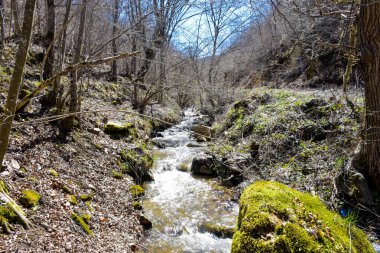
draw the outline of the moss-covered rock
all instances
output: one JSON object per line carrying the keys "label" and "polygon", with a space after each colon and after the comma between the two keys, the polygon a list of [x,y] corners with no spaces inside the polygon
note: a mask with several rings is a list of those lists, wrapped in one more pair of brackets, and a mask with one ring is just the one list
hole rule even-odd
{"label": "moss-covered rock", "polygon": [[153,176],[150,170],[153,165],[154,160],[152,155],[147,148],[143,146],[142,148],[137,148],[129,150],[125,150],[121,151],[120,155],[121,159],[118,161],[118,165],[122,173],[130,175],[134,179],[136,183],[142,183],[146,181],[153,181]]}
{"label": "moss-covered rock", "polygon": [[112,176],[116,179],[122,179],[123,178],[123,174],[121,172],[114,170],[112,170]]}
{"label": "moss-covered rock", "polygon": [[77,199],[75,195],[69,195],[67,198],[70,204],[74,205],[78,205]]}
{"label": "moss-covered rock", "polygon": [[109,122],[105,124],[104,131],[105,133],[117,138],[119,138],[125,136],[130,136],[134,139],[137,135],[137,129],[134,124],[129,122],[125,123],[122,123],[109,121]]}
{"label": "moss-covered rock", "polygon": [[201,224],[198,229],[201,232],[207,232],[212,234],[220,238],[232,238],[232,237],[235,232],[235,228],[233,228],[217,225],[213,223],[209,222],[204,222],[206,223]]}
{"label": "moss-covered rock", "polygon": [[40,196],[37,192],[33,190],[27,189],[28,190],[23,190],[22,193],[21,197],[19,199],[21,205],[27,208],[32,208],[36,206],[39,202],[41,197]]}
{"label": "moss-covered rock", "polygon": [[53,169],[50,169],[49,172],[50,175],[54,177],[58,177],[59,176],[58,172]]}
{"label": "moss-covered rock", "polygon": [[[85,220],[87,217],[83,218],[83,216],[81,216],[75,213],[72,213],[71,216],[72,220],[74,221],[83,228],[83,229],[88,235],[93,236],[93,232],[92,231],[89,227]],[[88,218],[88,220],[86,219],[88,222],[89,220]]]}
{"label": "moss-covered rock", "polygon": [[83,194],[78,197],[84,202],[88,202],[93,200],[93,195],[91,194]]}
{"label": "moss-covered rock", "polygon": [[355,253],[364,252],[374,252],[374,251],[365,234],[353,225],[346,222],[337,214],[329,211],[319,199],[308,194],[299,192],[280,183],[259,181],[253,184],[244,191],[240,199],[240,206],[237,230],[233,237],[232,253],[251,252],[273,253],[278,252],[290,253],[295,252],[351,252]]}
{"label": "moss-covered rock", "polygon": [[139,185],[131,185],[130,188],[130,193],[131,193],[133,198],[137,198],[143,196],[145,194],[145,190]]}
{"label": "moss-covered rock", "polygon": [[135,201],[132,203],[132,207],[136,210],[141,210],[142,208],[142,206],[140,202],[139,201]]}

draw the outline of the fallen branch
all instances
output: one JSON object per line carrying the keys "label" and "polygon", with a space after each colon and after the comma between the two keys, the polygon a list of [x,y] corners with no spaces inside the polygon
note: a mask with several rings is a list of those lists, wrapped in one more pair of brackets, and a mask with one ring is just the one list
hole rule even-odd
{"label": "fallen branch", "polygon": [[32,227],[32,223],[26,218],[25,214],[22,210],[17,204],[7,193],[8,192],[4,182],[1,179],[0,182],[0,202],[4,202],[8,208],[10,208],[17,216],[21,224],[25,229],[29,229]]}
{"label": "fallen branch", "polygon": [[137,51],[136,52],[128,53],[123,53],[119,55],[96,60],[88,61],[83,61],[76,64],[70,66],[66,68],[61,72],[54,76],[44,81],[36,88],[29,94],[22,99],[17,105],[16,110],[16,112],[18,112],[25,108],[31,99],[39,94],[43,90],[51,84],[56,80],[61,77],[76,70],[79,70],[87,67],[91,67],[106,63],[120,59],[138,55],[141,52]]}

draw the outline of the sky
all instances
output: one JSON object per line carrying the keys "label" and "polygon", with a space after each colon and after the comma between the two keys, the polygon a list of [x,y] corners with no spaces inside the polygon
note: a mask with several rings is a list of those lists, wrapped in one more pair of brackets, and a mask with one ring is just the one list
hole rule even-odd
{"label": "sky", "polygon": [[[187,50],[191,48],[193,52],[197,52],[200,57],[211,55],[213,47],[213,38],[215,34],[213,29],[210,29],[210,15],[206,15],[210,12],[210,4],[208,3],[205,5],[195,5],[190,8],[183,21],[177,28],[173,38],[173,41],[176,47],[183,50]],[[232,1],[230,6],[224,5],[220,8],[215,8],[216,11],[220,10],[221,15],[215,15],[220,18],[220,30],[217,42],[217,54],[219,54],[231,45],[251,23],[259,14],[257,13],[264,13],[268,8],[267,1],[255,1],[254,6],[251,1],[245,0],[247,1]]]}

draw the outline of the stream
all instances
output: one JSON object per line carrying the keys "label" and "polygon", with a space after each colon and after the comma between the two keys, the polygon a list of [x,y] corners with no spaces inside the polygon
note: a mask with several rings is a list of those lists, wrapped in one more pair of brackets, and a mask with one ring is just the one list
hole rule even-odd
{"label": "stream", "polygon": [[178,168],[185,164],[190,168],[192,159],[196,156],[205,152],[205,146],[198,145],[192,137],[189,130],[199,117],[192,110],[187,110],[182,122],[177,125],[162,132],[162,137],[154,138],[158,141],[165,143],[167,147],[154,150],[157,158],[153,169],[154,181],[146,185],[146,196],[143,202],[145,216],[153,223],[153,227],[148,233],[142,244],[145,249],[141,252],[230,252],[232,239],[222,239],[199,229],[200,225],[205,222],[209,222],[227,227],[235,227],[238,211],[238,205],[231,201],[231,193],[217,184],[215,180],[193,177],[190,172],[179,171]]}

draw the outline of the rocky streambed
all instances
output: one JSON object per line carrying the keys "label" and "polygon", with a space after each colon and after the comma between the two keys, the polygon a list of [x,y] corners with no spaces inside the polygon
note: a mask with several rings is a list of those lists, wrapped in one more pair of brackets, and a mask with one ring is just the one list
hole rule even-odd
{"label": "rocky streambed", "polygon": [[191,135],[189,130],[199,117],[190,110],[185,112],[184,120],[179,124],[163,132],[161,137],[154,139],[156,146],[156,158],[153,171],[154,181],[146,185],[146,196],[143,202],[146,217],[154,224],[143,243],[144,252],[230,252],[232,241],[232,231],[235,226],[238,213],[238,204],[230,200],[232,196],[227,189],[220,187],[214,180],[194,177],[189,171],[192,159],[196,156],[204,153],[205,147],[199,145]]}

